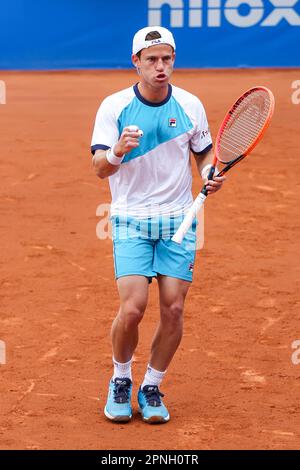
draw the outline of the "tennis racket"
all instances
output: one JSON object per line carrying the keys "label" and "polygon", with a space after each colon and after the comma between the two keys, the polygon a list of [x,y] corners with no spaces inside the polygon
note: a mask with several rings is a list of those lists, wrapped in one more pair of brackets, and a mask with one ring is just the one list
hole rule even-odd
{"label": "tennis racket", "polygon": [[[216,176],[222,176],[251,152],[261,139],[269,124],[273,115],[275,103],[274,97],[272,93],[268,88],[260,86],[256,86],[247,91],[235,102],[226,115],[218,132],[215,144],[213,162],[208,176],[208,180],[212,179],[215,172],[217,162],[225,165]],[[204,203],[208,193],[205,184],[200,193],[196,198],[177,231],[171,239],[180,244],[192,224],[194,219]]]}

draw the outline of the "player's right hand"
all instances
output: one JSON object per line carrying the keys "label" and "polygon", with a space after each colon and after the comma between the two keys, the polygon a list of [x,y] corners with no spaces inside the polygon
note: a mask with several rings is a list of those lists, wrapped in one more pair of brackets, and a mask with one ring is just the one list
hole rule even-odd
{"label": "player's right hand", "polygon": [[[119,141],[115,144],[114,148],[114,152],[116,156],[121,157],[125,154],[130,152],[133,149],[138,147],[139,145],[139,139],[141,136],[142,131],[139,130],[137,126],[129,126],[124,128],[120,137]],[[136,130],[132,130],[132,128],[135,128]]]}

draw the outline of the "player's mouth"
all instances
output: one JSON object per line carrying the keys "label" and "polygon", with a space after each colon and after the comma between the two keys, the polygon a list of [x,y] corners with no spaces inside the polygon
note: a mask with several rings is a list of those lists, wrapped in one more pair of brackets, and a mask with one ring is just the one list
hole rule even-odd
{"label": "player's mouth", "polygon": [[155,78],[156,80],[161,82],[167,80],[168,78],[168,76],[166,74],[162,73],[158,74]]}

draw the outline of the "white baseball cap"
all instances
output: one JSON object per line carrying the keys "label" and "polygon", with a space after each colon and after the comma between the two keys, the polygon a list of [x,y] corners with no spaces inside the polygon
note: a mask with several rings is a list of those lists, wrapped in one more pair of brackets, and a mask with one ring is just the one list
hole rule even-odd
{"label": "white baseball cap", "polygon": [[[167,44],[173,47],[174,51],[176,49],[175,42],[174,38],[171,32],[167,29],[163,27],[159,26],[149,26],[151,27],[146,27],[138,31],[133,38],[133,42],[132,53],[136,54],[142,50],[142,49],[147,48],[160,44]],[[156,39],[146,40],[146,36],[151,32],[159,32],[160,37]]]}

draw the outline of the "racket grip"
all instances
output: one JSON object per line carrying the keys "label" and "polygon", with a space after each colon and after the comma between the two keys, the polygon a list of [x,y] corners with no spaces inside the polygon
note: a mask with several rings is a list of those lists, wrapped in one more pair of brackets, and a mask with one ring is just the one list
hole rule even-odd
{"label": "racket grip", "polygon": [[194,219],[197,215],[197,214],[204,203],[206,196],[202,193],[200,193],[196,198],[193,204],[190,208],[178,229],[172,238],[172,241],[177,242],[175,243],[181,244],[185,236],[189,229],[192,225]]}
{"label": "racket grip", "polygon": [[[207,177],[207,181],[212,180],[216,169],[215,165],[212,165],[209,172]],[[201,193],[206,196],[208,195],[208,192],[206,188],[207,184],[206,183],[201,192]]]}
{"label": "racket grip", "polygon": [[212,165],[209,172],[207,179],[208,180],[212,180],[213,176],[214,176],[215,170],[216,169],[214,165]]}

